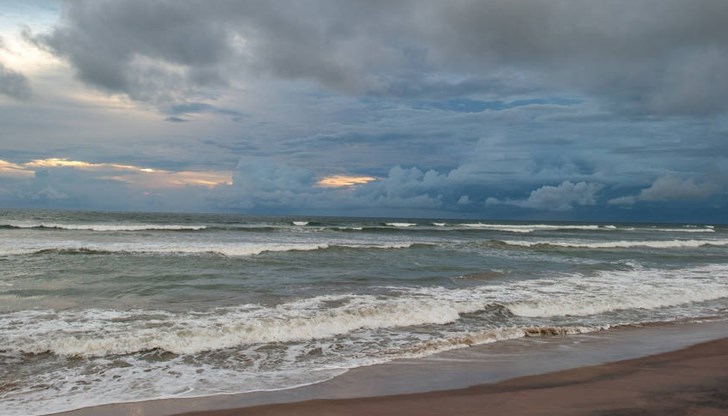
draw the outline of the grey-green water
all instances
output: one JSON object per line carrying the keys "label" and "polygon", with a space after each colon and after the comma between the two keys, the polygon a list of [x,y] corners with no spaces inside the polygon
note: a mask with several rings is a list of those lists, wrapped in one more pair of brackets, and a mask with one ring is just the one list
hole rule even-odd
{"label": "grey-green water", "polygon": [[11,210],[0,211],[0,413],[10,415],[40,414],[100,403],[285,388],[324,381],[353,367],[498,340],[542,334],[566,334],[601,330],[617,325],[728,318],[728,228],[716,225],[505,223],[467,221],[328,218],[261,218],[227,215],[109,213]]}

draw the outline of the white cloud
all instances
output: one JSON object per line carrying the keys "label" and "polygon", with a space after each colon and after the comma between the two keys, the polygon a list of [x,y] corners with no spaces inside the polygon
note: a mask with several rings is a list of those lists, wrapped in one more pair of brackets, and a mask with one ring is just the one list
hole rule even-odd
{"label": "white cloud", "polygon": [[607,204],[618,205],[632,205],[640,201],[656,201],[701,200],[712,196],[721,191],[721,186],[709,182],[697,183],[692,179],[682,179],[672,175],[666,175],[656,179],[651,186],[642,190],[639,195],[624,196],[609,200]]}
{"label": "white cloud", "polygon": [[565,181],[557,186],[553,186],[547,185],[532,191],[528,198],[519,200],[509,199],[502,200],[490,197],[486,201],[486,206],[501,204],[512,205],[527,208],[543,210],[562,211],[567,211],[572,209],[576,206],[596,205],[596,193],[604,186],[600,184],[583,182],[573,183],[569,181]]}
{"label": "white cloud", "polygon": [[682,179],[667,175],[659,178],[648,188],[641,191],[639,199],[649,201],[681,200],[702,199],[707,198],[719,190],[719,186],[709,183],[695,183],[693,179]]}

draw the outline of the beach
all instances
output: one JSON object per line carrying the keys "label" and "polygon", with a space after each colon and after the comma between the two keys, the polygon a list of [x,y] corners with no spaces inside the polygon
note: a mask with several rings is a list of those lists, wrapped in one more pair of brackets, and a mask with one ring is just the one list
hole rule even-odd
{"label": "beach", "polygon": [[503,414],[536,415],[560,414],[571,415],[648,415],[677,414],[720,415],[728,412],[728,339],[722,338],[728,331],[727,322],[623,328],[593,335],[514,340],[442,353],[422,359],[398,361],[370,367],[358,368],[327,382],[291,390],[107,405],[63,413],[57,416],[118,416],[135,415],[154,416],[311,415],[384,415]]}
{"label": "beach", "polygon": [[184,413],[184,416],[216,416],[257,415],[261,416],[308,415],[487,415],[621,415],[728,415],[728,338],[677,351],[648,357],[536,376],[531,376],[494,384],[450,391],[361,399],[321,400],[227,410]]}

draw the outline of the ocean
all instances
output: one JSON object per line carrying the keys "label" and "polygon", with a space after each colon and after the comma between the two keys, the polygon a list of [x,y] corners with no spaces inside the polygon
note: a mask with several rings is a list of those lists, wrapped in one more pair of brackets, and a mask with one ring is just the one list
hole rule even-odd
{"label": "ocean", "polygon": [[352,368],[514,338],[565,336],[607,330],[618,327],[728,319],[728,227],[723,225],[509,222],[461,220],[276,217],[202,214],[118,213],[24,210],[0,210],[0,415],[38,415],[105,403],[284,389],[326,381]]}

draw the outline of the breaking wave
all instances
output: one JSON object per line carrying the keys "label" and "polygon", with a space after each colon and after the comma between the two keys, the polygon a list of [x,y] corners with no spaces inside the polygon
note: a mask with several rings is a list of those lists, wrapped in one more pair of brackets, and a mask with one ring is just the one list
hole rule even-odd
{"label": "breaking wave", "polygon": [[596,249],[629,248],[639,247],[668,249],[673,248],[694,248],[710,246],[728,246],[728,239],[716,239],[714,240],[655,240],[633,241],[629,240],[619,241],[592,242],[576,241],[543,241],[493,240],[489,242],[490,245],[499,246],[508,246],[546,249],[551,248],[573,248]]}
{"label": "breaking wave", "polygon": [[0,228],[11,229],[36,229],[59,230],[99,231],[192,231],[198,231],[207,229],[207,226],[202,225],[148,224],[80,224],[44,223],[11,223],[0,225]]}
{"label": "breaking wave", "polygon": [[26,248],[7,247],[0,249],[0,256],[15,255],[44,255],[48,254],[69,255],[180,255],[213,255],[233,257],[253,256],[267,253],[282,252],[335,250],[372,250],[403,249],[429,245],[426,243],[402,242],[400,243],[365,244],[329,244],[325,243],[307,244],[262,243],[236,244],[160,245],[127,244],[72,247]]}
{"label": "breaking wave", "polygon": [[[728,267],[721,265],[712,265],[685,269],[668,270],[648,269],[639,269],[628,271],[602,271],[590,279],[579,274],[547,279],[540,279],[533,283],[526,281],[515,284],[513,289],[531,292],[533,296],[523,297],[504,304],[510,312],[517,316],[530,317],[588,316],[633,309],[653,310],[687,304],[705,302],[728,297],[728,285],[725,280],[728,275]],[[538,288],[534,288],[534,283],[546,287],[538,293]]]}
{"label": "breaking wave", "polygon": [[[361,294],[324,295],[271,306],[250,304],[198,312],[176,312],[141,310],[124,311],[95,309],[59,312],[34,310],[10,313],[0,317],[0,335],[5,341],[1,349],[35,354],[48,353],[65,356],[96,357],[160,350],[178,354],[190,354],[256,344],[282,343],[324,339],[365,331],[426,326],[431,333],[441,333],[434,338],[432,347],[484,342],[499,336],[485,334],[481,340],[468,338],[461,332],[456,340],[441,341],[450,335],[439,330],[459,321],[467,314],[484,314],[497,326],[488,330],[514,330],[499,333],[514,336],[555,335],[572,333],[554,326],[513,325],[519,318],[540,319],[561,316],[596,316],[617,311],[653,310],[728,298],[728,267],[714,265],[676,270],[643,269],[624,271],[603,271],[593,275],[575,274],[531,280],[499,282],[467,289],[390,287],[387,295]],[[644,319],[630,313],[615,318],[596,319],[595,327]]]}
{"label": "breaking wave", "polygon": [[[80,313],[27,311],[0,318],[0,331],[5,332],[10,325],[14,327],[4,348],[11,350],[35,354],[50,352],[57,355],[87,357],[127,354],[158,349],[177,354],[190,354],[252,344],[287,342],[326,338],[361,329],[375,329],[430,324],[442,325],[457,320],[461,313],[476,311],[480,306],[468,302],[454,303],[440,299],[400,298],[380,299],[374,296],[360,295],[356,296],[322,296],[267,308],[250,305],[234,308],[219,309],[204,313],[175,314],[159,311],[129,311],[88,310]],[[325,307],[330,303],[343,303],[336,307]]]}
{"label": "breaking wave", "polygon": [[613,226],[589,225],[553,225],[545,224],[523,225],[495,224],[473,223],[464,223],[458,225],[467,229],[475,229],[510,232],[517,233],[532,233],[538,231],[580,230],[585,230],[589,231],[600,230],[614,230]]}
{"label": "breaking wave", "polygon": [[401,228],[408,228],[417,226],[417,224],[415,223],[401,222],[391,222],[389,223],[384,223],[385,226]]}
{"label": "breaking wave", "polygon": [[498,328],[472,332],[467,334],[449,336],[428,341],[404,351],[397,351],[404,358],[419,358],[450,350],[457,349],[515,339],[530,337],[575,335],[601,331],[609,328],[609,326],[595,326],[591,327],[583,326],[566,326],[562,327],[546,326],[542,327],[534,326],[522,327]]}

